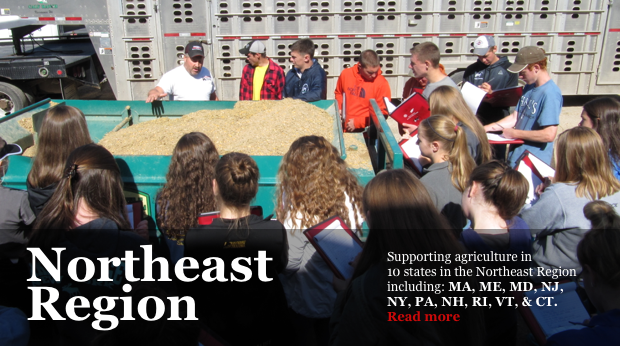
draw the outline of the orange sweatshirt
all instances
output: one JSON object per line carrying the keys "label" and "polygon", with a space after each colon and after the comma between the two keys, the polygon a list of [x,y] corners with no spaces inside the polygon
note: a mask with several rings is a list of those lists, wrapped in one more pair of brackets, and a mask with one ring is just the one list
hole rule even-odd
{"label": "orange sweatshirt", "polygon": [[387,115],[387,109],[383,97],[391,98],[391,93],[389,83],[382,75],[380,69],[377,76],[373,82],[368,82],[363,79],[359,72],[359,67],[359,63],[342,71],[339,77],[335,91],[335,97],[338,103],[339,109],[342,109],[343,94],[346,94],[346,116],[345,123],[352,119],[354,120],[354,125],[356,129],[362,129],[370,124],[370,113],[372,110],[370,99],[374,98],[383,114]]}

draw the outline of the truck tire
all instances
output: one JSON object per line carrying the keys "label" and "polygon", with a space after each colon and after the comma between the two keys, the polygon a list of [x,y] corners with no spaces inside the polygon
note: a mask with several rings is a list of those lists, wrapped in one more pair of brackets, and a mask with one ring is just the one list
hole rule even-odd
{"label": "truck tire", "polygon": [[17,87],[11,84],[3,82],[0,82],[0,117],[14,112],[26,107],[29,103],[27,98],[23,91]]}
{"label": "truck tire", "polygon": [[458,87],[461,87],[463,83],[464,70],[463,70],[456,72],[451,75],[450,76],[451,79],[456,83]]}

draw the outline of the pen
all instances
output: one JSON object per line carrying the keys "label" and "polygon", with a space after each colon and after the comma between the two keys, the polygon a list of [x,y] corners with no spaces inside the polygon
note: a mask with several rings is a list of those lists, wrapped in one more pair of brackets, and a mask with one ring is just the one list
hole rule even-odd
{"label": "pen", "polygon": [[577,325],[587,326],[586,324],[578,322],[569,321],[570,324]]}

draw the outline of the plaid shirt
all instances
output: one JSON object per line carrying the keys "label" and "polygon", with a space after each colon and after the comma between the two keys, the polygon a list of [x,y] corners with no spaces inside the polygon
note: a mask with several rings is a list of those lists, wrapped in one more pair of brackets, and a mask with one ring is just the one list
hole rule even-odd
{"label": "plaid shirt", "polygon": [[[273,61],[274,60],[269,59],[269,66],[265,75],[263,86],[260,93],[260,100],[282,100],[282,92],[285,82],[285,76],[282,68]],[[252,100],[253,92],[253,80],[255,68],[248,63],[243,70],[239,95],[239,100]]]}

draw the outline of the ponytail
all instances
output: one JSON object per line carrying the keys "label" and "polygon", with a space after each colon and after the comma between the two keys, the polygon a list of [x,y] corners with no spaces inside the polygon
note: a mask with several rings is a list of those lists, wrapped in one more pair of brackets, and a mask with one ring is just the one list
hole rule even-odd
{"label": "ponytail", "polygon": [[71,180],[77,178],[75,174],[71,176],[65,174],[58,183],[56,189],[50,199],[45,205],[33,226],[33,233],[30,239],[29,246],[33,246],[45,248],[50,248],[58,242],[63,232],[68,229],[73,225],[75,220],[74,211],[77,206],[77,201],[74,201],[73,194],[72,184]]}
{"label": "ponytail", "polygon": [[460,192],[464,192],[468,182],[470,174],[475,167],[475,163],[468,150],[466,134],[463,128],[457,125],[448,117],[444,115],[433,115],[422,122],[420,126],[420,130],[423,136],[432,142],[435,141],[442,143],[443,148],[448,151],[447,161],[449,162],[452,183]]}
{"label": "ponytail", "polygon": [[69,155],[61,178],[54,193],[41,212],[34,225],[30,246],[44,247],[48,248],[56,244],[63,232],[68,231],[75,227],[75,213],[81,200],[98,218],[105,218],[115,222],[118,228],[122,230],[130,229],[123,190],[120,170],[112,154],[105,148],[96,144],[87,144],[76,149]]}
{"label": "ponytail", "polygon": [[452,168],[451,175],[453,185],[461,192],[464,192],[471,172],[475,168],[475,163],[470,154],[467,144],[467,140],[465,132],[463,128],[455,124],[455,129],[456,135],[452,149],[449,154],[448,159]]}
{"label": "ponytail", "polygon": [[468,186],[472,185],[474,181],[480,184],[485,201],[495,207],[500,217],[506,220],[510,220],[517,216],[526,200],[529,189],[529,184],[524,176],[504,162],[493,160],[479,166],[474,169],[471,174]]}

